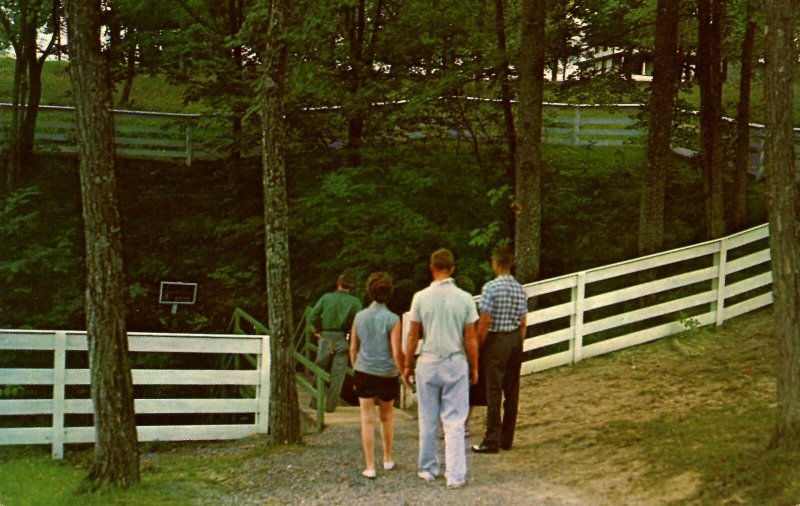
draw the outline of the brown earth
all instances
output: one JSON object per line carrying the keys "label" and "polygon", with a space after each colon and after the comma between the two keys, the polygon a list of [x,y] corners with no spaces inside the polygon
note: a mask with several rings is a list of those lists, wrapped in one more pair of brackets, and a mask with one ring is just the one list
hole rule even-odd
{"label": "brown earth", "polygon": [[[768,315],[742,318],[735,326],[725,326],[709,335],[668,338],[659,343],[646,345],[522,378],[520,415],[514,449],[495,455],[469,455],[470,477],[466,488],[447,490],[442,479],[428,485],[416,477],[417,427],[413,415],[401,411],[396,414],[395,458],[399,468],[388,472],[380,470],[377,480],[366,480],[360,476],[363,460],[360,444],[357,408],[340,408],[322,434],[307,433],[304,444],[250,459],[241,466],[249,471],[225,477],[230,493],[215,493],[208,501],[223,504],[425,504],[642,505],[698,502],[693,498],[703,484],[700,475],[690,472],[660,476],[643,457],[645,448],[636,444],[614,445],[613,430],[621,423],[646,421],[665,414],[674,415],[710,406],[726,406],[731,402],[730,389],[741,387],[774,400],[774,380],[765,374],[755,374],[750,358],[770,356],[770,328]],[[242,445],[268,445],[268,438],[258,438],[205,449],[219,452],[240,451]],[[473,428],[478,434],[483,424],[485,410],[479,407]],[[474,435],[471,443],[480,443],[480,434]]]}

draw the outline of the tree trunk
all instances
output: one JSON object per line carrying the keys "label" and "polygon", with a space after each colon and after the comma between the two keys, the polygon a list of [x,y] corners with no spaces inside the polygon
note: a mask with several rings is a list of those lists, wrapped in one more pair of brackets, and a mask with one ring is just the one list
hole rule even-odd
{"label": "tree trunk", "polygon": [[795,61],[794,37],[796,0],[765,0],[766,23],[765,40],[765,60],[766,164],[769,195],[770,239],[772,262],[774,306],[774,333],[778,341],[778,357],[777,420],[771,442],[772,447],[800,451],[800,241],[798,237],[798,217],[796,213],[798,196],[795,177],[793,126],[793,75],[795,67],[786,63]]}
{"label": "tree trunk", "polygon": [[542,113],[545,62],[544,61],[546,9],[545,0],[523,0],[521,45],[519,60],[519,136],[517,146],[516,192],[515,202],[516,222],[515,241],[517,278],[523,283],[531,282],[539,278],[541,250],[542,202],[542,176],[543,168],[541,147]]}
{"label": "tree trunk", "polygon": [[94,408],[95,454],[88,478],[96,484],[107,483],[125,487],[139,482],[139,453],[126,329],[126,286],[124,276],[120,221],[114,165],[114,124],[111,112],[111,87],[109,69],[101,53],[100,40],[100,1],[67,0],[65,4],[70,52],[70,74],[76,109],[82,203],[85,233],[87,278],[86,285],[86,306],[91,392]]}
{"label": "tree trunk", "polygon": [[284,88],[288,51],[285,36],[286,18],[291,12],[292,0],[270,0],[267,41],[263,57],[263,84],[261,98],[263,178],[268,315],[269,326],[271,333],[271,359],[270,432],[276,442],[291,443],[301,440],[299,407],[295,379],[292,333],[292,315],[290,273],[288,205],[286,187],[284,103]]}
{"label": "tree trunk", "polygon": [[515,172],[514,168],[516,149],[516,136],[512,106],[512,96],[509,81],[509,62],[506,38],[504,0],[495,0],[495,14],[498,48],[501,55],[501,59],[498,76],[500,83],[501,95],[507,143],[509,155],[508,172],[508,180],[513,192],[515,181]]}
{"label": "tree trunk", "polygon": [[741,59],[741,71],[738,108],[736,125],[737,131],[737,138],[734,168],[731,225],[730,233],[742,230],[747,226],[747,180],[750,161],[750,100],[752,77],[752,64],[755,34],[754,5],[754,0],[748,0],[746,8],[745,32],[742,44]]}
{"label": "tree trunk", "polygon": [[[351,69],[349,79],[351,97],[356,97],[361,90],[364,71],[363,49],[366,19],[366,5],[365,0],[359,0],[353,11],[351,22],[349,38],[349,56]],[[348,146],[352,151],[353,163],[358,164],[360,158],[358,154],[363,139],[364,123],[364,114],[359,103],[349,112],[348,127]]]}
{"label": "tree trunk", "polygon": [[651,87],[650,110],[647,157],[648,161],[640,207],[638,255],[645,256],[662,250],[664,239],[664,215],[666,182],[671,172],[673,161],[671,146],[672,125],[675,113],[675,103],[681,69],[678,54],[679,3],[672,0],[658,0],[657,7],[654,64],[654,77]]}
{"label": "tree trunk", "polygon": [[722,131],[721,108],[722,73],[721,54],[722,20],[724,13],[724,0],[699,0],[698,5],[699,24],[698,29],[698,55],[696,67],[700,84],[701,99],[700,112],[701,155],[704,176],[703,183],[706,212],[706,223],[707,235],[709,239],[721,237],[726,233],[724,210],[724,162],[722,158]]}

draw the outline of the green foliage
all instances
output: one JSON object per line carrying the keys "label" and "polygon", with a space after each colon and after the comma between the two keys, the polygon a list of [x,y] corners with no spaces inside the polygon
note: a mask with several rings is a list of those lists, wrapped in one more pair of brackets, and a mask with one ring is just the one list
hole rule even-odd
{"label": "green foliage", "polygon": [[23,328],[31,326],[61,328],[77,325],[82,313],[81,275],[82,261],[82,238],[79,228],[79,215],[69,200],[60,199],[52,187],[43,190],[35,186],[30,186],[12,193],[0,207],[0,316],[0,327]]}
{"label": "green foliage", "polygon": [[491,219],[490,207],[483,197],[484,191],[478,169],[467,157],[447,153],[439,146],[395,149],[391,158],[382,150],[368,150],[361,166],[346,166],[346,158],[330,160],[333,164],[345,163],[335,170],[324,171],[316,180],[305,180],[303,191],[292,201],[292,262],[303,269],[294,268],[295,294],[303,305],[313,302],[319,294],[331,288],[339,272],[350,269],[358,278],[357,292],[363,296],[362,283],[370,272],[384,269],[392,274],[396,282],[395,307],[406,309],[412,293],[429,282],[428,255],[438,247],[449,247],[455,252],[459,273],[469,276],[478,286],[485,280],[480,264],[486,262],[487,249],[469,245],[469,231]]}

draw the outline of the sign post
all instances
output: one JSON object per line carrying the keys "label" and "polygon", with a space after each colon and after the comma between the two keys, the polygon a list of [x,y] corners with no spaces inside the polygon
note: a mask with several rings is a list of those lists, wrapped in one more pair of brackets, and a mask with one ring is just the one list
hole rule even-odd
{"label": "sign post", "polygon": [[172,314],[176,314],[179,305],[192,305],[196,303],[197,289],[198,283],[161,281],[159,299],[160,304],[172,304]]}

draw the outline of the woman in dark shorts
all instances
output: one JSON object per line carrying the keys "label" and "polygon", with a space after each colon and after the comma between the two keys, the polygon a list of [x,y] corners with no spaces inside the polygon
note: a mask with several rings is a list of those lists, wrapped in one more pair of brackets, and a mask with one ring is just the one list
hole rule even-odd
{"label": "woman in dark shorts", "polygon": [[383,470],[392,470],[395,466],[392,455],[393,433],[393,422],[392,415],[394,400],[399,396],[399,384],[398,379],[404,360],[401,342],[400,318],[386,307],[386,302],[391,298],[393,291],[392,279],[387,273],[377,272],[370,275],[367,281],[367,293],[373,301],[369,307],[356,314],[351,333],[350,356],[355,372],[355,383],[356,393],[359,398],[361,417],[361,436],[366,465],[362,475],[368,478],[376,478],[375,455],[375,397],[379,402],[379,411],[383,452]]}

